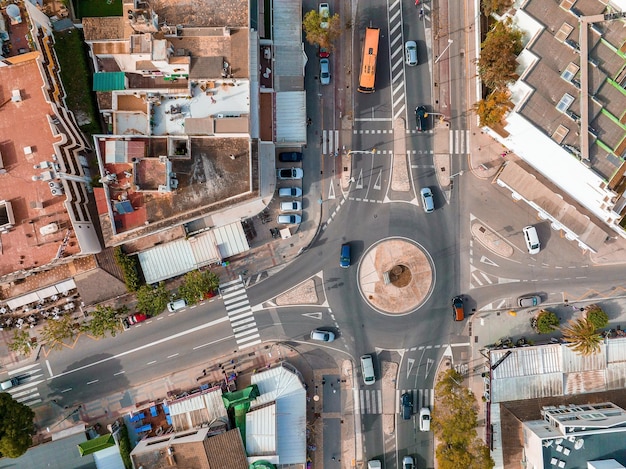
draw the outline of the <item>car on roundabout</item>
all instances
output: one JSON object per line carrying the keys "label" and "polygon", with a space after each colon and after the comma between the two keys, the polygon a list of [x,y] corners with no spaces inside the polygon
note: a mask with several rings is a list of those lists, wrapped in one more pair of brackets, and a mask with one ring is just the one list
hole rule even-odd
{"label": "car on roundabout", "polygon": [[335,336],[334,332],[317,329],[313,329],[315,330],[311,331],[310,336],[311,340],[314,340],[324,342],[331,342],[335,340]]}

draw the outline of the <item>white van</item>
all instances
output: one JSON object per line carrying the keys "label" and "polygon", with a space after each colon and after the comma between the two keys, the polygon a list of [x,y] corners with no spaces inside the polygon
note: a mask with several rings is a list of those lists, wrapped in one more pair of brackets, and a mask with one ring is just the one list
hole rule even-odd
{"label": "white van", "polygon": [[167,307],[170,312],[173,312],[184,308],[188,305],[184,299],[180,299],[175,301],[168,303]]}
{"label": "white van", "polygon": [[19,382],[17,378],[11,378],[11,379],[4,381],[0,383],[0,389],[3,391],[7,390],[16,386],[20,383]]}
{"label": "white van", "polygon": [[370,385],[374,384],[375,380],[375,375],[373,363],[373,359],[371,355],[364,355],[360,357],[362,373],[363,380],[366,385]]}
{"label": "white van", "polygon": [[533,255],[540,252],[540,244],[535,226],[527,226],[523,228],[524,239],[526,243],[529,254]]}

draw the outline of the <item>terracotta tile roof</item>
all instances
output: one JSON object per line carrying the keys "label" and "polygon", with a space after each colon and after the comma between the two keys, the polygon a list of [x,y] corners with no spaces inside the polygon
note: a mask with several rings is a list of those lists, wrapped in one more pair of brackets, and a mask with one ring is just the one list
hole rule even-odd
{"label": "terracotta tile roof", "polygon": [[209,438],[204,441],[210,469],[246,469],[248,465],[242,439],[238,429],[234,429],[229,431]]}

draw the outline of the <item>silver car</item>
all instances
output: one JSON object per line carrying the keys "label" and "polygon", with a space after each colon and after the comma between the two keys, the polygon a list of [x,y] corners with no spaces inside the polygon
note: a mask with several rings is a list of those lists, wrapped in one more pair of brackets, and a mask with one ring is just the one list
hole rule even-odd
{"label": "silver car", "polygon": [[329,59],[325,58],[321,58],[323,59],[320,59],[320,83],[323,85],[328,85],[330,82],[331,77],[330,72],[330,70]]}
{"label": "silver car", "polygon": [[298,187],[283,187],[285,188],[280,188],[278,192],[279,193],[279,197],[298,197],[302,196],[302,190]]}
{"label": "silver car", "polygon": [[280,206],[280,210],[284,212],[300,211],[302,209],[301,202],[297,201],[290,201],[288,202],[281,202]]}
{"label": "silver car", "polygon": [[313,340],[327,342],[331,342],[335,340],[335,335],[333,332],[316,329],[310,333],[310,338]]}
{"label": "silver car", "polygon": [[301,222],[301,216],[296,214],[288,214],[290,215],[284,214],[286,215],[279,215],[277,218],[277,223],[280,224],[300,224]]}
{"label": "silver car", "polygon": [[408,66],[415,66],[418,64],[417,53],[417,45],[415,41],[407,41],[405,44],[405,61]]}

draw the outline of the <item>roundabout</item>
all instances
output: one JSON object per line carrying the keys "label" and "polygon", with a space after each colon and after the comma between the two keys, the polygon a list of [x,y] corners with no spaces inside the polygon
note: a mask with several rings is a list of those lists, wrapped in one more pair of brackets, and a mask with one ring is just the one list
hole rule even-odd
{"label": "roundabout", "polygon": [[380,313],[393,316],[409,314],[418,309],[429,297],[433,289],[435,278],[434,264],[429,254],[420,244],[407,238],[394,237],[384,239],[370,246],[363,255],[358,267],[357,278],[359,291],[368,305]]}

